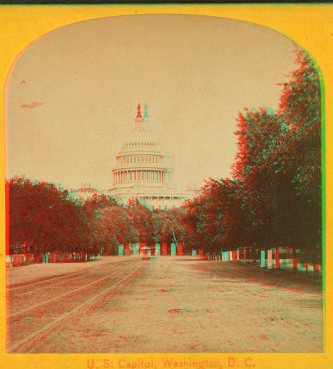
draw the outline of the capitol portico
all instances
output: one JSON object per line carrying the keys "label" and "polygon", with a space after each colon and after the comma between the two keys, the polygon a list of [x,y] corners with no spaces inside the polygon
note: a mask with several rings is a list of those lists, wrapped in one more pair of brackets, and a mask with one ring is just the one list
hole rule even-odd
{"label": "capitol portico", "polygon": [[172,181],[173,170],[170,166],[169,156],[163,149],[162,143],[157,140],[152,133],[150,126],[150,121],[146,105],[145,104],[143,117],[139,103],[136,117],[134,120],[134,127],[130,136],[123,145],[117,156],[117,164],[112,171],[113,181],[113,185],[109,192],[110,194],[127,203],[129,199],[134,198],[151,208],[169,209],[180,206],[182,202],[195,196],[195,190],[174,185]]}

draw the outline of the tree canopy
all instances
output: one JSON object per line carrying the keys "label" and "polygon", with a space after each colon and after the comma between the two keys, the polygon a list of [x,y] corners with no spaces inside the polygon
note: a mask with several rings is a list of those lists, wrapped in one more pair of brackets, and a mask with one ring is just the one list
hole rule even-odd
{"label": "tree canopy", "polygon": [[237,123],[238,151],[232,169],[233,179],[208,180],[200,198],[188,202],[186,209],[196,218],[191,220],[192,230],[194,224],[197,233],[202,235],[212,247],[233,249],[245,245],[254,245],[264,248],[281,246],[314,248],[321,248],[321,210],[322,206],[321,177],[321,107],[320,80],[314,64],[310,57],[303,51],[297,51],[298,69],[291,74],[289,82],[283,83],[279,109],[275,112],[264,107],[256,109],[245,108],[239,115]]}

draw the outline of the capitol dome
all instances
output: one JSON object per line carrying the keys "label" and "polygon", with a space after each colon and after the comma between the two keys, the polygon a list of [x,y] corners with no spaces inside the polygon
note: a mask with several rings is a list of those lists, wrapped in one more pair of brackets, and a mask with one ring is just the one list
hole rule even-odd
{"label": "capitol dome", "polygon": [[134,120],[134,127],[131,134],[122,146],[116,158],[118,162],[112,171],[113,179],[113,187],[108,191],[113,195],[121,199],[126,202],[131,198],[136,198],[147,206],[154,208],[173,208],[181,205],[181,202],[193,196],[189,192],[183,193],[182,189],[173,185],[172,180],[173,168],[170,167],[169,155],[164,151],[162,143],[153,135],[150,125],[150,121],[147,110],[147,104],[144,108],[144,113],[142,117],[140,104],[139,103],[136,117]]}

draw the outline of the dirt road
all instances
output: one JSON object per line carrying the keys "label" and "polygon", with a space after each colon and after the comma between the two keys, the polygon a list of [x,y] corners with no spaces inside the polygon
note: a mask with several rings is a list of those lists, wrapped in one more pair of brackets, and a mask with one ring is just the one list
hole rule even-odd
{"label": "dirt road", "polygon": [[[137,257],[114,257],[87,264],[86,268],[63,264],[60,272],[50,264],[51,276],[45,265],[34,265],[29,274],[24,267],[9,271],[8,308],[8,351],[13,352],[36,352],[40,353],[79,352],[242,352],[322,352],[323,303],[321,283],[311,280],[305,281],[299,276],[294,277],[292,273],[264,271],[236,262],[225,262],[203,261],[189,257],[161,257],[154,260],[145,261]],[[18,277],[20,273],[26,273],[26,278]]]}

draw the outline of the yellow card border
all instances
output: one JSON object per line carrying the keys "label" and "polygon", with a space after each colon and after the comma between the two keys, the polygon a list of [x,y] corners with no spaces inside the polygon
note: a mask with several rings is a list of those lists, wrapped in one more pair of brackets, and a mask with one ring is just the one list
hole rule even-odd
{"label": "yellow card border", "polygon": [[[333,4],[269,4],[195,5],[168,5],[163,5],[0,5],[0,84],[4,86],[12,65],[22,52],[38,38],[51,31],[69,24],[87,20],[112,16],[143,14],[190,14],[231,18],[256,23],[277,31],[292,39],[311,54],[320,68],[324,84],[323,95],[326,131],[323,135],[323,156],[326,148],[326,163],[323,169],[323,178],[326,182],[326,204],[324,211],[326,222],[326,265],[323,269],[326,274],[326,286],[324,292],[325,307],[324,312],[324,330],[325,352],[318,354],[297,354],[293,353],[283,354],[274,353],[264,354],[232,354],[203,353],[193,354],[10,354],[5,353],[5,314],[6,308],[5,275],[5,213],[4,180],[0,185],[0,204],[1,208],[0,217],[3,232],[0,232],[1,247],[0,252],[0,286],[2,298],[0,304],[1,329],[0,342],[0,367],[5,368],[43,369],[50,368],[73,368],[87,369],[87,360],[93,359],[99,363],[99,369],[103,369],[103,360],[109,360],[115,369],[120,369],[119,360],[126,360],[126,363],[137,363],[139,358],[146,361],[152,360],[156,368],[163,368],[163,358],[172,358],[176,361],[185,360],[218,360],[223,364],[223,368],[236,368],[238,363],[240,369],[248,367],[259,369],[264,368],[298,368],[329,369],[333,366],[332,344],[332,336],[333,320],[329,318],[332,311],[332,252],[330,248],[333,233],[329,231],[332,225],[332,192],[330,185],[333,176],[331,159],[333,128],[332,116],[333,108]],[[2,90],[1,118],[2,132],[2,143],[5,139],[4,122],[5,86]],[[3,177],[5,172],[4,160],[2,160],[0,170]],[[4,146],[2,146],[0,155],[4,158]]]}

